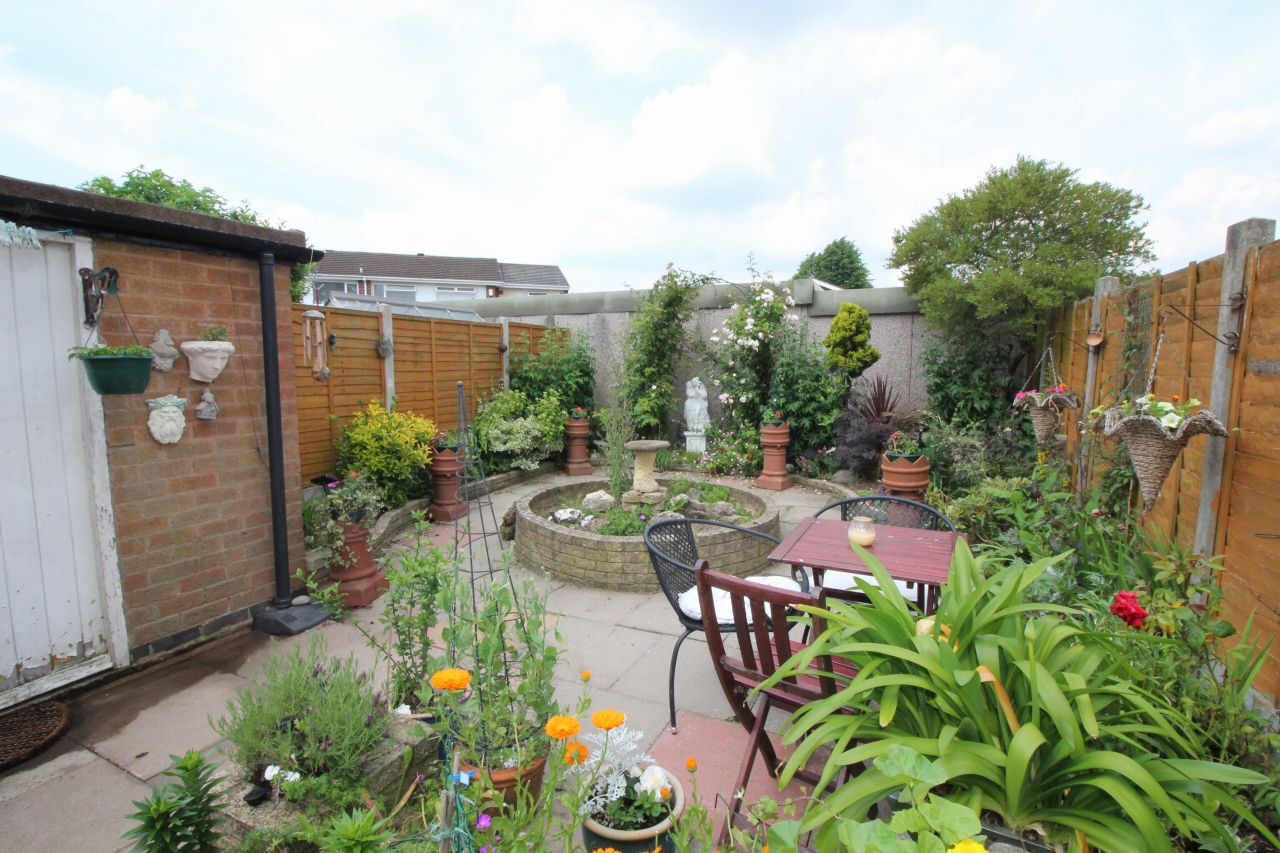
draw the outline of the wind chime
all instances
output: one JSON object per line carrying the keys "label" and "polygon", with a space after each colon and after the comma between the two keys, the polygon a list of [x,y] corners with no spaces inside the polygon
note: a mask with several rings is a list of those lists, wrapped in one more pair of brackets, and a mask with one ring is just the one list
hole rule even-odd
{"label": "wind chime", "polygon": [[304,366],[311,367],[312,376],[317,381],[326,381],[329,377],[330,371],[327,365],[328,343],[326,316],[321,312],[313,309],[303,312],[303,358]]}

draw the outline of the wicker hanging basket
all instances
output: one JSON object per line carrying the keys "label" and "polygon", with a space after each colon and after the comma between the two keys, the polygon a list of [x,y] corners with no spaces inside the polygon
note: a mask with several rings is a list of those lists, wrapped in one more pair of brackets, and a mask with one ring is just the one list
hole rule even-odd
{"label": "wicker hanging basket", "polygon": [[1057,434],[1060,414],[1063,409],[1076,409],[1079,405],[1076,396],[1073,392],[1059,392],[1051,391],[1043,394],[1032,392],[1021,394],[1014,402],[1014,407],[1027,409],[1033,424],[1036,438],[1039,443],[1051,443]]}
{"label": "wicker hanging basket", "polygon": [[1121,437],[1126,444],[1141,491],[1145,510],[1151,510],[1159,495],[1160,489],[1178,455],[1194,435],[1204,434],[1226,437],[1228,433],[1225,427],[1213,413],[1203,410],[1187,418],[1174,431],[1162,426],[1158,419],[1147,413],[1125,415],[1121,407],[1115,407],[1100,414],[1092,426],[1108,438]]}

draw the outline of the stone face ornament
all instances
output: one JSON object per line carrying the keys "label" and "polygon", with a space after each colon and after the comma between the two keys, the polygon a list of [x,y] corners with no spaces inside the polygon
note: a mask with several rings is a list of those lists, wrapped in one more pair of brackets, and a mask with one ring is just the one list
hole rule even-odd
{"label": "stone face ornament", "polygon": [[191,379],[200,382],[213,382],[222,371],[235,348],[232,343],[225,341],[186,341],[179,346],[188,359]]}
{"label": "stone face ornament", "polygon": [[185,430],[185,416],[186,400],[173,394],[145,401],[151,413],[148,420],[148,427],[153,439],[162,444],[173,444],[180,440]]}
{"label": "stone face ornament", "polygon": [[169,332],[165,329],[161,329],[154,333],[150,348],[153,354],[152,365],[154,370],[161,372],[169,372],[179,353]]}

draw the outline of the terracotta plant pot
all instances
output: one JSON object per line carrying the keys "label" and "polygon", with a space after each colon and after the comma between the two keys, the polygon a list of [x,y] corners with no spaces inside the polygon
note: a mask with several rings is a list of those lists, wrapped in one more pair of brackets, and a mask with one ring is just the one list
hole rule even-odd
{"label": "terracotta plant pot", "polygon": [[571,417],[566,420],[565,427],[567,450],[567,455],[563,473],[570,476],[584,476],[592,474],[593,470],[588,462],[587,444],[590,428],[590,418],[584,418],[576,419]]}
{"label": "terracotta plant pot", "polygon": [[789,442],[789,425],[785,423],[775,425],[766,423],[761,426],[760,440],[763,452],[763,472],[754,482],[760,488],[780,491],[788,489],[793,485],[793,479],[786,471],[786,455]]}
{"label": "terracotta plant pot", "polygon": [[434,496],[428,513],[434,521],[455,521],[458,517],[465,517],[468,511],[467,501],[458,499],[458,475],[463,463],[463,450],[454,448],[442,449],[437,448],[434,452],[430,465],[430,469],[434,484]]}
{"label": "terracotta plant pot", "polygon": [[892,495],[918,501],[922,500],[930,481],[931,466],[928,458],[922,455],[910,461],[907,457],[890,458],[890,454],[882,454],[881,462],[882,484]]}
{"label": "terracotta plant pot", "polygon": [[[538,757],[524,770],[510,769],[487,770],[492,789],[501,794],[504,808],[508,810],[513,809],[517,806],[519,794],[523,790],[532,802],[536,802],[541,794],[546,768],[546,758]],[[463,762],[459,768],[466,772],[479,772],[478,768]],[[502,809],[495,807],[484,809],[484,812],[492,817],[498,816]]]}
{"label": "terracotta plant pot", "polygon": [[389,583],[384,573],[378,568],[368,544],[368,529],[358,522],[343,521],[343,549],[347,551],[349,565],[335,565],[330,569],[329,578],[337,583],[344,607],[360,607],[370,603],[389,588]]}
{"label": "terracotta plant pot", "polygon": [[588,853],[601,849],[612,848],[622,853],[649,853],[659,848],[665,853],[676,853],[676,849],[668,836],[674,819],[678,819],[684,810],[685,804],[682,786],[673,775],[663,767],[662,771],[666,777],[672,793],[672,815],[652,827],[631,831],[621,831],[604,826],[589,816],[583,819],[582,830],[583,843]]}

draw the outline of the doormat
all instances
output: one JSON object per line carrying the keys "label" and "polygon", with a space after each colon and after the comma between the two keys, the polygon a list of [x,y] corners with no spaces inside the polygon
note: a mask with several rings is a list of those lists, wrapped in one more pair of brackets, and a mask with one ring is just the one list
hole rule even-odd
{"label": "doormat", "polygon": [[70,713],[66,705],[55,701],[49,701],[25,707],[0,717],[0,772],[31,758],[59,739],[66,730],[70,721]]}

